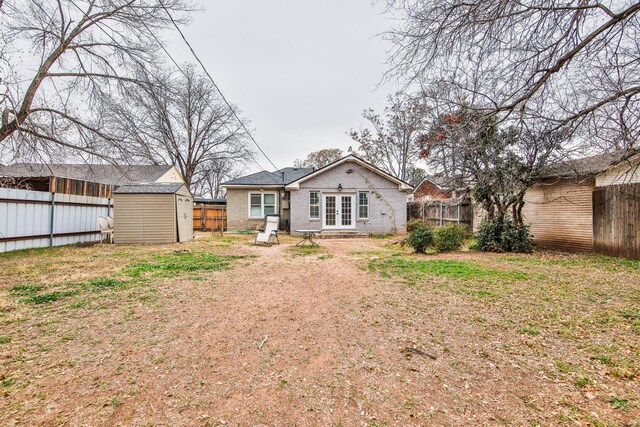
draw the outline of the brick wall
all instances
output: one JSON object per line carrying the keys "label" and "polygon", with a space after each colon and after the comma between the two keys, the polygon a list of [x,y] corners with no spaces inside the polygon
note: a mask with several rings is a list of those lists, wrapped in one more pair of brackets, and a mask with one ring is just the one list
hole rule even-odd
{"label": "brick wall", "polygon": [[265,223],[263,219],[249,219],[248,214],[248,196],[249,192],[259,192],[259,190],[233,189],[227,189],[226,198],[227,196],[227,229],[230,230],[255,229],[257,226],[261,226]]}
{"label": "brick wall", "polygon": [[[337,184],[342,184],[342,194],[355,194],[356,224],[356,230],[368,234],[402,233],[406,231],[407,193],[399,190],[397,184],[353,162],[346,162],[302,183],[299,190],[291,191],[291,231],[295,234],[295,229],[322,229],[322,219],[309,220],[309,192],[316,191],[323,193],[339,193]],[[366,191],[370,192],[369,203],[369,218],[365,220],[357,219],[357,191]],[[320,205],[320,211],[323,209],[321,196]],[[347,173],[350,169],[351,173]]]}

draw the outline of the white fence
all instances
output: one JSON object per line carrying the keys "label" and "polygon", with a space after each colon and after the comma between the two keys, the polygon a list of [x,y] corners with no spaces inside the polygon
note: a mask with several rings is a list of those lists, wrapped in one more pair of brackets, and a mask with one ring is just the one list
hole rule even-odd
{"label": "white fence", "polygon": [[109,216],[111,212],[111,199],[15,189],[0,188],[0,252],[31,248],[63,245],[100,240],[100,235],[97,220],[99,216]]}

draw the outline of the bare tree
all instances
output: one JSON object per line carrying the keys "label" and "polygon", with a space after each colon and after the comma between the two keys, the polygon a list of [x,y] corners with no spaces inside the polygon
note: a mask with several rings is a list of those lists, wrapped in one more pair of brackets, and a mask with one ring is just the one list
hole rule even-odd
{"label": "bare tree", "polygon": [[107,94],[120,90],[137,81],[134,71],[142,67],[157,69],[155,54],[159,46],[153,35],[170,24],[170,13],[179,22],[184,22],[190,8],[185,0],[24,0],[3,5],[0,25],[3,29],[2,81],[7,90],[1,103],[0,150],[9,144],[14,152],[24,149],[26,142],[32,150],[60,150],[68,148],[94,154],[96,140],[112,140],[113,136],[104,132],[102,118],[96,108]]}
{"label": "bare tree", "polygon": [[420,1],[388,0],[389,9],[401,19],[402,24],[386,35],[396,45],[390,59],[392,67],[387,75],[406,79],[407,84],[418,83],[427,91],[433,91],[452,111],[466,103],[504,120],[546,121],[559,129],[566,129],[569,124],[584,143],[619,150],[635,149],[640,133],[640,2],[627,0],[611,1],[586,0],[574,1],[541,0],[534,2],[515,0],[458,0]]}
{"label": "bare tree", "polygon": [[[210,80],[191,65],[181,67],[183,73],[164,74],[153,76],[141,71],[136,78],[141,82],[118,98],[109,99],[104,106],[104,114],[108,127],[119,143],[113,144],[108,141],[106,154],[127,161],[146,162],[158,164],[175,164],[184,178],[186,184],[196,190],[202,180],[212,179],[207,173],[229,173],[232,165],[248,159],[251,155],[246,143],[246,134],[230,108],[223,102]],[[210,190],[217,192],[215,186]]]}
{"label": "bare tree", "polygon": [[313,168],[318,169],[323,167],[338,160],[343,156],[343,151],[340,149],[335,148],[331,149],[324,149],[308,154],[305,160],[301,160],[299,159],[294,162],[294,166],[300,168]]}
{"label": "bare tree", "polygon": [[408,169],[414,165],[420,154],[420,150],[416,142],[418,137],[427,129],[428,121],[428,108],[422,99],[399,92],[388,97],[389,105],[385,108],[383,118],[371,109],[363,111],[363,117],[368,120],[374,130],[362,129],[358,132],[353,130],[349,132],[350,136],[359,143],[356,152],[372,163],[394,176],[402,180],[406,178]]}
{"label": "bare tree", "polygon": [[227,159],[216,159],[205,163],[201,166],[194,184],[192,186],[194,193],[202,196],[206,196],[215,199],[222,198],[225,196],[225,192],[221,185],[224,181],[232,180],[240,176],[241,172],[238,168],[238,163]]}

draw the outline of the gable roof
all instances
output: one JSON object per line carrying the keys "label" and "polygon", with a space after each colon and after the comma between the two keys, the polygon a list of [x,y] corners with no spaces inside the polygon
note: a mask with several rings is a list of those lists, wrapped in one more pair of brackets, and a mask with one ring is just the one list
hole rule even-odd
{"label": "gable roof", "polygon": [[158,183],[154,182],[152,183],[144,183],[128,184],[121,186],[116,190],[115,189],[114,194],[175,194],[182,188],[186,186],[181,183]]}
{"label": "gable roof", "polygon": [[319,175],[346,162],[351,162],[356,163],[365,168],[397,184],[400,191],[401,190],[411,190],[414,188],[409,184],[387,173],[367,162],[352,154],[350,154],[332,163],[289,183],[286,187],[287,190],[294,190],[299,189],[300,183]]}
{"label": "gable roof", "polygon": [[31,163],[17,163],[0,167],[0,176],[19,177],[47,177],[51,176],[114,185],[122,185],[139,182],[155,182],[175,166],[169,165],[122,165],[100,164],[53,164]]}
{"label": "gable roof", "polygon": [[262,171],[222,183],[222,187],[233,186],[284,186],[301,178],[313,172],[315,170],[311,168],[299,168],[287,167],[274,172]]}

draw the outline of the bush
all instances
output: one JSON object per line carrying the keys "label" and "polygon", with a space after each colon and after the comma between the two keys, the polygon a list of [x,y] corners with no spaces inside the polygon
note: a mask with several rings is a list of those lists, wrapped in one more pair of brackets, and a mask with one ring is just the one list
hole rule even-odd
{"label": "bush", "polygon": [[413,224],[410,232],[407,239],[407,244],[415,250],[415,252],[424,253],[429,246],[433,244],[434,240],[434,233],[433,228],[428,225],[421,223]]}
{"label": "bush", "polygon": [[443,252],[460,250],[467,236],[467,233],[464,227],[456,224],[451,224],[439,227],[435,231],[435,248],[439,251]]}
{"label": "bush", "polygon": [[517,225],[512,220],[506,220],[502,223],[486,220],[481,223],[476,237],[477,241],[476,248],[482,251],[503,252],[530,252],[534,249],[528,226]]}
{"label": "bush", "polygon": [[413,219],[409,221],[408,220],[406,227],[407,232],[409,233],[416,229],[421,227],[425,225],[424,224],[421,220],[417,219]]}

